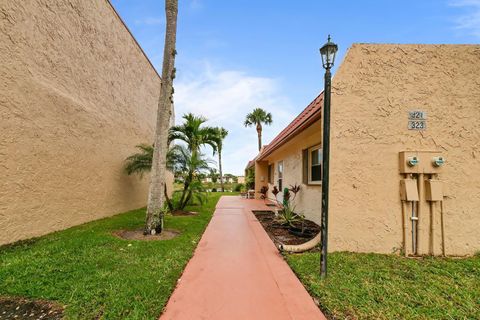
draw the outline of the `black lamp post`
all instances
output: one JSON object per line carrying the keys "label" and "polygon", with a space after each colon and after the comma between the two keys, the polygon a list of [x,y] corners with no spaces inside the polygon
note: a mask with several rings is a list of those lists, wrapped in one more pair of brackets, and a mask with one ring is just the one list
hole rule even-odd
{"label": "black lamp post", "polygon": [[327,276],[327,256],[328,234],[328,215],[329,193],[329,162],[330,140],[330,110],[331,88],[331,68],[334,64],[335,56],[339,46],[332,42],[329,34],[327,43],[320,48],[323,67],[326,69],[325,76],[323,119],[322,165],[322,205],[321,228],[321,258],[320,269],[321,277],[324,278]]}

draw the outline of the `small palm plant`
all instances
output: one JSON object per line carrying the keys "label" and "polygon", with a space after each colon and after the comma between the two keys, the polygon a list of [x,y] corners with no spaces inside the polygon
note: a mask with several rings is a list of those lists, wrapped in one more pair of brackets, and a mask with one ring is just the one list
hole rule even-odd
{"label": "small palm plant", "polygon": [[181,140],[187,144],[189,150],[193,153],[200,152],[200,148],[203,146],[208,145],[212,147],[214,154],[217,150],[218,134],[218,129],[213,127],[203,125],[207,122],[207,118],[201,116],[197,116],[191,113],[183,115],[184,122],[183,124],[174,126],[169,130],[169,141]]}
{"label": "small palm plant", "polygon": [[277,218],[280,224],[291,227],[295,227],[295,223],[303,221],[302,220],[302,216],[295,213],[295,206],[294,206],[289,202],[287,202],[287,204],[283,206],[282,210],[279,213],[278,218]]}
{"label": "small palm plant", "polygon": [[125,159],[125,163],[124,170],[128,175],[137,174],[142,178],[144,174],[151,171],[152,165],[153,153],[154,149],[153,145],[145,144],[140,144],[135,147],[140,151],[133,154]]}
{"label": "small palm plant", "polygon": [[[183,181],[183,189],[180,191],[181,195],[172,201],[165,192],[166,203],[170,211],[177,210],[182,210],[190,203],[194,200],[199,201],[202,205],[206,196],[202,185],[200,179],[201,174],[209,170],[209,165],[213,162],[205,158],[203,154],[199,152],[191,152],[187,147],[180,145],[175,145],[169,149],[167,156],[167,168],[174,173],[175,177],[180,177]],[[141,176],[145,173],[151,170],[153,151],[153,146],[145,144],[141,144],[136,147],[141,151],[126,158],[124,169],[128,175],[137,174]]]}

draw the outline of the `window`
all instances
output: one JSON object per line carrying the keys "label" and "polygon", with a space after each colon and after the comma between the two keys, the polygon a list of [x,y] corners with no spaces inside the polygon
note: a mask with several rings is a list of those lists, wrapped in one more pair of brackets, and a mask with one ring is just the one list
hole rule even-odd
{"label": "window", "polygon": [[268,167],[268,182],[269,184],[273,184],[274,179],[273,177],[274,169],[274,165],[272,164],[271,163]]}
{"label": "window", "polygon": [[307,166],[308,174],[308,184],[321,184],[322,176],[322,151],[319,145],[318,145],[308,149],[308,168]]}
{"label": "window", "polygon": [[282,192],[283,186],[283,161],[279,161],[281,162],[278,162],[278,188],[280,192]]}

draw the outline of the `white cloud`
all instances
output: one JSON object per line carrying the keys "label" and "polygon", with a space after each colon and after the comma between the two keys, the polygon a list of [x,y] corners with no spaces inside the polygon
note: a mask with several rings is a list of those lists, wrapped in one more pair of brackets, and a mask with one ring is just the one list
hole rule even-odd
{"label": "white cloud", "polygon": [[175,84],[175,104],[176,122],[181,123],[183,114],[190,112],[199,115],[203,115],[209,119],[208,125],[221,126],[228,130],[229,134],[224,143],[223,160],[224,173],[242,174],[247,162],[258,154],[256,128],[244,128],[243,123],[246,115],[256,107],[261,107],[273,114],[273,126],[264,126],[263,135],[263,142],[268,143],[292,120],[296,114],[293,107],[286,96],[282,92],[280,82],[276,79],[254,76],[242,71],[234,70],[216,70],[207,63],[203,63],[197,72],[191,70],[189,74],[181,74]]}
{"label": "white cloud", "polygon": [[188,5],[189,9],[192,10],[198,10],[203,8],[203,3],[199,0],[191,0]]}
{"label": "white cloud", "polygon": [[473,35],[480,38],[480,0],[456,0],[450,2],[450,6],[465,8],[469,11],[464,14],[459,16],[455,19],[456,29],[467,30]]}

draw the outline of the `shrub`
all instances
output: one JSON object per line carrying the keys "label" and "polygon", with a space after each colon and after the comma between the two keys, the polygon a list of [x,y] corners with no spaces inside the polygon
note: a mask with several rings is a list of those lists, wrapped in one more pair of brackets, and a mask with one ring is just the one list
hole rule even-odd
{"label": "shrub", "polygon": [[236,184],[234,188],[234,191],[237,192],[241,192],[244,187],[244,185],[240,183],[238,184]]}
{"label": "shrub", "polygon": [[263,186],[260,191],[261,195],[261,199],[267,199],[267,194],[269,189],[268,186]]}
{"label": "shrub", "polygon": [[299,215],[294,212],[295,208],[296,207],[292,206],[288,201],[287,203],[279,213],[278,220],[281,224],[286,225],[293,227],[296,222],[302,222],[303,220],[303,216]]}
{"label": "shrub", "polygon": [[211,192],[217,192],[217,189],[216,188],[212,188]]}

